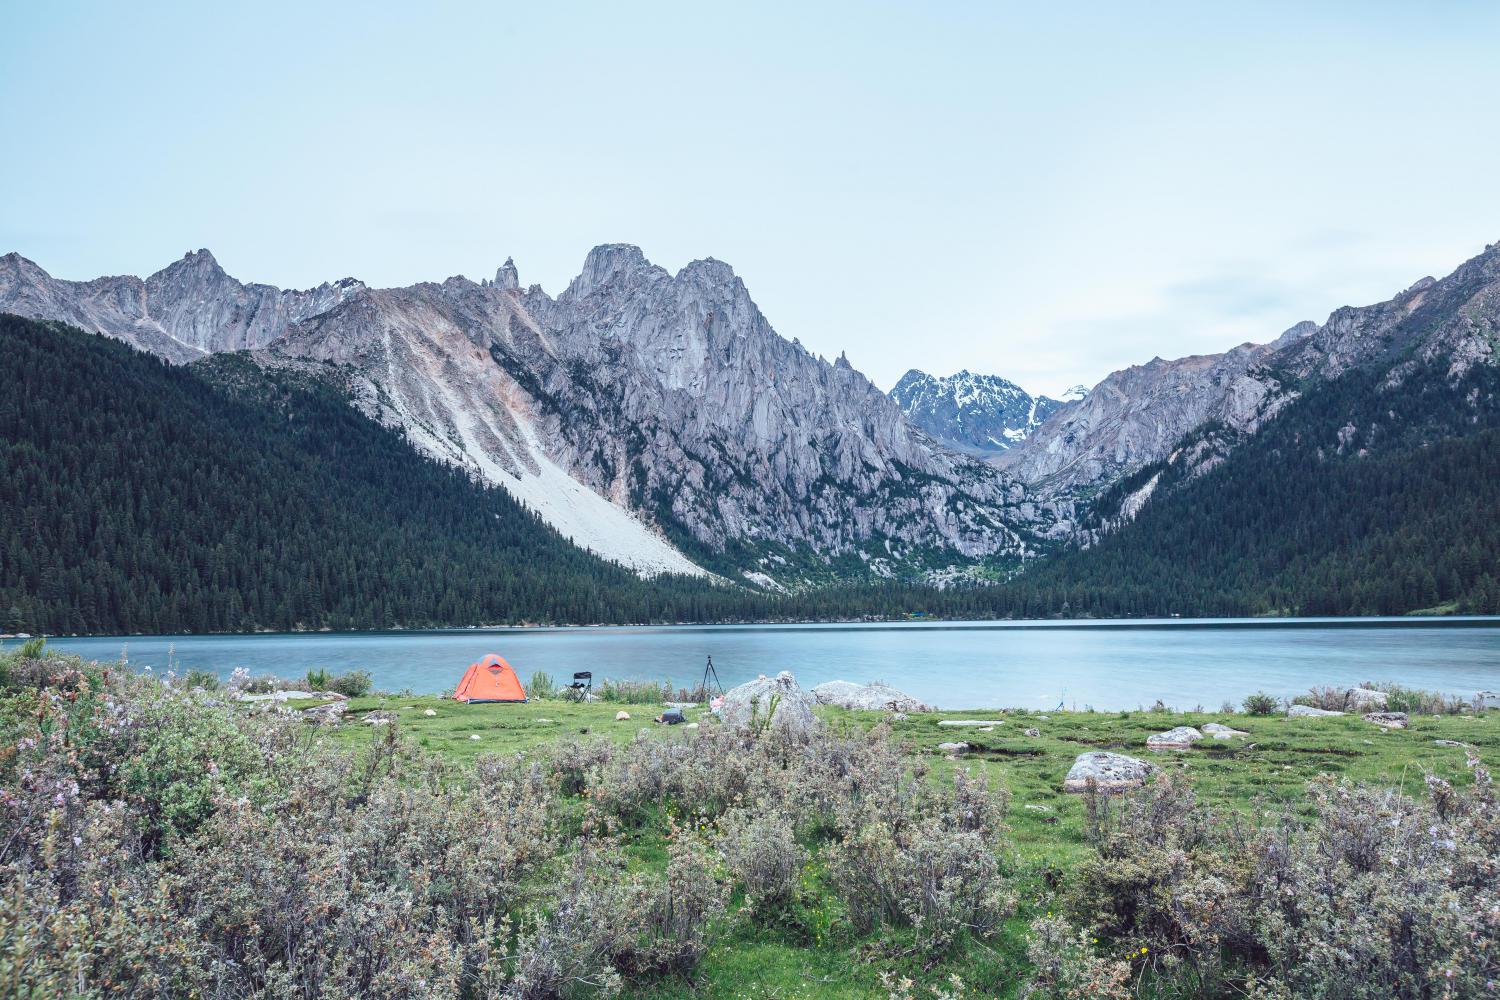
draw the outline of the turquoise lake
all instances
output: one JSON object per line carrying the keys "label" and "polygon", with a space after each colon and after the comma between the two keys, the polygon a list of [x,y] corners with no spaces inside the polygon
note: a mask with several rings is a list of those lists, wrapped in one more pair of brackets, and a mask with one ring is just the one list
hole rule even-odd
{"label": "turquoise lake", "polygon": [[378,688],[433,693],[452,688],[468,663],[490,651],[503,655],[525,682],[534,671],[545,671],[564,682],[576,671],[591,670],[596,678],[669,679],[677,686],[695,685],[710,654],[726,686],[788,669],[807,687],[830,679],[883,680],[941,708],[995,707],[1133,709],[1161,700],[1173,708],[1216,707],[1259,690],[1290,696],[1316,684],[1344,685],[1385,680],[1459,695],[1500,688],[1500,619],[1193,620],[1106,622],[1024,622],[537,628],[407,632],[60,638],[50,644],[95,659],[119,659],[124,652],[134,669],[210,669],[226,676],[234,667],[298,678],[311,669],[370,671]]}

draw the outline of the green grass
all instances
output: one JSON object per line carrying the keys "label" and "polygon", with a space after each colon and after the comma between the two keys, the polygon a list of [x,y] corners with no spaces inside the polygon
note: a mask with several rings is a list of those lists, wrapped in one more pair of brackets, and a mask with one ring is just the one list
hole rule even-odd
{"label": "green grass", "polygon": [[[1384,730],[1355,716],[1297,719],[1207,712],[1049,713],[1000,710],[910,714],[893,725],[894,735],[942,775],[959,766],[981,770],[1012,794],[1010,821],[1021,863],[1065,863],[1085,851],[1082,797],[1061,792],[1062,780],[1078,753],[1104,749],[1140,757],[1186,777],[1206,805],[1246,810],[1257,800],[1300,803],[1307,781],[1323,774],[1396,787],[1420,796],[1427,772],[1461,785],[1471,780],[1462,748],[1437,746],[1434,739],[1454,740],[1472,745],[1491,769],[1500,772],[1500,711],[1480,716],[1413,716],[1408,730]],[[402,732],[424,746],[462,760],[486,753],[523,753],[560,739],[606,737],[624,745],[644,730],[649,738],[683,738],[682,728],[654,725],[660,706],[537,701],[520,704],[467,705],[436,697],[367,697],[350,701],[351,718],[376,709],[396,712]],[[1191,751],[1152,753],[1145,749],[1146,737],[1178,725],[1201,725],[1217,721],[1249,734],[1229,741],[1204,740]],[[881,721],[881,713],[820,709],[830,726],[869,727]],[[354,722],[335,731],[338,738],[358,746],[381,728]],[[993,719],[1003,722],[988,732],[938,726],[943,719]],[[975,750],[954,762],[935,750],[939,742],[968,742]],[[705,706],[687,711],[687,719],[713,724]],[[633,716],[627,721],[614,721],[622,707]],[[1040,730],[1039,738],[1024,736],[1027,727]]]}
{"label": "green grass", "polygon": [[[1461,748],[1434,744],[1439,739],[1470,744],[1492,770],[1500,770],[1500,711],[1478,716],[1413,716],[1408,730],[1386,731],[1355,716],[1300,719],[1197,712],[1030,712],[1005,709],[907,715],[891,727],[910,755],[930,765],[935,781],[961,767],[981,770],[1010,793],[1014,851],[1009,865],[1020,908],[1001,933],[986,941],[971,940],[929,969],[918,949],[906,947],[900,931],[862,939],[849,930],[837,899],[823,888],[814,863],[804,883],[813,917],[795,930],[767,927],[735,915],[737,896],[714,944],[689,979],[671,978],[625,993],[639,1000],[823,1000],[888,1000],[879,975],[887,971],[933,985],[957,974],[975,996],[1016,997],[1029,972],[1024,949],[1030,920],[1053,905],[1053,890],[1088,851],[1083,797],[1062,792],[1063,779],[1078,753],[1106,749],[1148,759],[1186,779],[1206,807],[1250,811],[1258,802],[1304,808],[1307,781],[1326,774],[1425,794],[1423,778],[1430,773],[1463,786],[1472,780]],[[567,738],[605,738],[623,744],[635,739],[685,739],[685,730],[651,723],[661,706],[537,699],[525,704],[467,705],[436,697],[371,696],[350,701],[349,724],[332,731],[333,738],[358,748],[385,730],[359,721],[371,709],[395,712],[402,735],[460,761],[484,754],[527,754]],[[1201,726],[1218,720],[1248,734],[1229,741],[1204,740],[1190,751],[1151,753],[1145,747],[1146,737],[1177,725]],[[622,845],[633,870],[664,868],[667,810],[660,819],[623,832]],[[819,714],[832,727],[867,728],[881,723],[882,713],[824,709]],[[993,719],[998,723],[987,730],[939,726],[943,719]],[[953,760],[936,748],[947,741],[967,741],[973,752]],[[705,707],[687,711],[688,720],[715,725]],[[633,717],[622,722],[614,717],[623,707]]]}

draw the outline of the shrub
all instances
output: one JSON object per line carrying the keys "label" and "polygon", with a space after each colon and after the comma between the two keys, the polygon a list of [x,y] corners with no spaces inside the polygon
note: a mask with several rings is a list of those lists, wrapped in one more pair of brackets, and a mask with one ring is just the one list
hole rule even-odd
{"label": "shrub", "polygon": [[785,913],[796,900],[801,884],[803,867],[808,854],[797,842],[792,824],[780,813],[736,810],[725,816],[717,843],[730,870],[744,889],[748,908],[757,917],[774,918]]}
{"label": "shrub", "polygon": [[557,697],[558,689],[555,679],[549,673],[542,671],[534,671],[531,676],[527,689],[528,697],[535,699],[551,699]]}
{"label": "shrub", "polygon": [[1345,711],[1348,706],[1348,690],[1343,688],[1324,686],[1315,686],[1306,694],[1296,696],[1292,699],[1293,703],[1307,706],[1328,711]]}
{"label": "shrub", "polygon": [[1279,704],[1278,700],[1273,696],[1264,692],[1258,692],[1245,698],[1242,704],[1245,712],[1254,716],[1267,716],[1276,712]]}
{"label": "shrub", "polygon": [[707,950],[716,918],[723,913],[727,892],[715,881],[710,863],[685,837],[672,837],[666,876],[626,876],[619,857],[588,845],[573,860],[553,908],[535,910],[518,938],[511,975],[503,995],[523,1000],[616,995],[622,986],[622,973],[636,980],[690,971]]}
{"label": "shrub", "polygon": [[1473,711],[1473,703],[1467,699],[1446,696],[1442,693],[1409,688],[1392,682],[1383,682],[1368,686],[1387,694],[1387,710],[1412,714],[1458,714]]}
{"label": "shrub", "polygon": [[1436,778],[1428,778],[1429,797],[1421,802],[1396,792],[1321,779],[1309,785],[1312,817],[1290,810],[1271,813],[1256,826],[1200,809],[1187,789],[1165,777],[1125,801],[1093,857],[1081,864],[1068,899],[1075,918],[1121,945],[1147,947],[1156,992],[1184,996],[1236,994],[1342,1000],[1481,996],[1500,975],[1500,805],[1478,756],[1470,753],[1473,784],[1463,792]]}
{"label": "shrub", "polygon": [[586,742],[573,740],[557,743],[550,747],[547,756],[547,770],[562,794],[572,796],[579,795],[593,785],[600,784],[603,771],[615,760],[615,746],[607,739],[601,738]]}
{"label": "shrub", "polygon": [[326,690],[353,698],[363,697],[372,690],[372,677],[368,671],[360,670],[355,670],[331,678],[327,681]]}
{"label": "shrub", "polygon": [[1125,796],[1102,821],[1095,856],[1082,861],[1066,901],[1076,921],[1134,949],[1147,948],[1146,954],[1187,961],[1195,991],[1212,996],[1224,972],[1219,959],[1226,944],[1237,945],[1248,939],[1243,906],[1239,903],[1250,879],[1249,834],[1234,816],[1220,817],[1200,805],[1189,786],[1167,772],[1133,795]]}
{"label": "shrub", "polygon": [[232,678],[228,689],[237,692],[242,691],[249,694],[264,694],[289,690],[310,690],[307,680],[291,680],[274,675],[266,674],[253,677],[237,676]]}
{"label": "shrub", "polygon": [[1128,985],[1132,966],[1126,961],[1102,958],[1095,954],[1090,931],[1076,929],[1064,919],[1050,914],[1032,921],[1026,955],[1034,969],[1033,976],[1020,995],[1028,1000],[1126,1000],[1134,995]]}
{"label": "shrub", "polygon": [[219,686],[219,679],[217,674],[211,671],[195,669],[190,671],[185,675],[183,683],[188,688],[195,688],[207,691],[215,691]]}
{"label": "shrub", "polygon": [[729,892],[716,880],[712,863],[690,838],[674,830],[668,849],[669,855],[665,877],[638,877],[632,886],[627,913],[615,943],[613,957],[616,968],[633,976],[679,974],[690,971],[708,950],[716,920],[724,911]]}
{"label": "shrub", "polygon": [[308,686],[312,691],[321,692],[327,690],[330,678],[330,676],[326,670],[319,668],[314,670],[309,670],[306,675],[306,679]]}
{"label": "shrub", "polygon": [[1004,802],[991,799],[987,785],[960,772],[950,789],[937,788],[920,778],[860,787],[860,794],[840,810],[841,837],[824,850],[829,885],[847,907],[851,921],[860,932],[880,926],[913,927],[923,948],[933,953],[948,949],[963,933],[990,934],[1015,906],[997,852],[1002,843]]}
{"label": "shrub", "polygon": [[659,704],[669,699],[671,692],[670,685],[664,681],[657,682],[647,681],[616,680],[604,679],[599,688],[599,696],[604,702],[635,704]]}

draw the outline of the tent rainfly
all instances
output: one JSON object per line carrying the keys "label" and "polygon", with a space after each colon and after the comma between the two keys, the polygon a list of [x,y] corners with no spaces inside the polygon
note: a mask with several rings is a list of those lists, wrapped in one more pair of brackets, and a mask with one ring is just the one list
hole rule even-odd
{"label": "tent rainfly", "polygon": [[527,702],[527,696],[512,667],[501,656],[489,654],[480,661],[470,665],[457,686],[453,700],[470,703],[515,702]]}

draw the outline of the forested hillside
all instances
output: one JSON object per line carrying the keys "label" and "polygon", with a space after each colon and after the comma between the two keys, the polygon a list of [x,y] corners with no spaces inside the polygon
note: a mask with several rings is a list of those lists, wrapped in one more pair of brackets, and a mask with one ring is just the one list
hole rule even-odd
{"label": "forested hillside", "polygon": [[0,351],[6,359],[6,391],[0,395],[0,631],[111,633],[543,623],[774,620],[899,616],[998,617],[1301,614],[1397,614],[1426,609],[1500,613],[1500,376],[1480,365],[1455,385],[1437,370],[1420,370],[1394,391],[1359,369],[1313,389],[1206,475],[1190,476],[1184,462],[1151,465],[1095,501],[1095,525],[1109,522],[1128,493],[1159,474],[1155,496],[1137,518],[1085,550],[1056,550],[1004,584],[936,590],[904,583],[836,585],[780,597],[679,576],[646,580],[575,547],[504,493],[421,456],[399,434],[362,417],[333,385],[293,371],[265,372],[243,356],[229,355],[178,368],[117,342],[62,326],[0,315]]}
{"label": "forested hillside", "polygon": [[[1028,575],[1027,589],[1047,608],[1066,593],[1072,613],[1161,613],[1341,615],[1400,614],[1416,610],[1500,612],[1500,372],[1481,364],[1455,383],[1436,367],[1419,368],[1395,388],[1375,371],[1357,369],[1311,390],[1257,435],[1241,442],[1221,465],[1193,479],[1184,460],[1149,465],[1095,503],[1096,524],[1116,514],[1120,499],[1160,474],[1155,494],[1138,519],[1086,551],[1061,554]],[[1197,438],[1224,432],[1207,427]]]}
{"label": "forested hillside", "polygon": [[309,379],[263,372],[242,356],[215,358],[212,381],[197,367],[174,367],[111,339],[0,314],[0,355],[5,358],[5,387],[0,396],[0,629],[40,632],[152,632],[407,626],[535,621],[636,621],[694,619],[727,614],[714,602],[734,599],[727,591],[676,578],[646,582],[573,546],[499,489],[478,485],[459,472],[418,456],[399,435],[361,416],[337,391]]}

